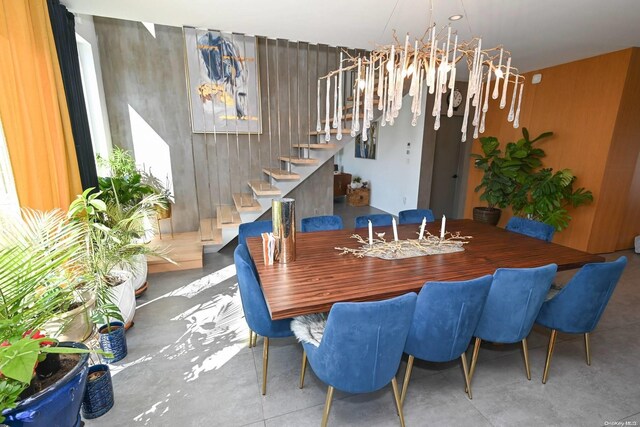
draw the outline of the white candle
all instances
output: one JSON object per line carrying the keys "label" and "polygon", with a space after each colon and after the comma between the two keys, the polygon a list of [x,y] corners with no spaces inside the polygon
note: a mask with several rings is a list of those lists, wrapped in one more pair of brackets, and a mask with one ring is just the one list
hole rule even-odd
{"label": "white candle", "polygon": [[372,246],[373,246],[373,235],[372,224],[371,220],[368,220],[368,224],[369,240],[369,245]]}
{"label": "white candle", "polygon": [[440,239],[443,240],[445,235],[446,220],[446,216],[444,215],[443,214],[442,220],[440,234]]}
{"label": "white candle", "polygon": [[510,72],[511,58],[510,56],[507,60],[506,73],[504,78],[503,85],[502,94],[500,104],[500,109],[504,109],[506,105],[507,88]]}
{"label": "white candle", "polygon": [[500,51],[499,62],[498,66],[495,71],[496,81],[492,95],[492,99],[497,99],[499,95],[499,80],[503,77],[503,73],[501,69],[502,65],[503,57],[503,49],[502,47]]}
{"label": "white candle", "polygon": [[424,234],[426,223],[426,217],[423,217],[423,218],[420,229],[419,240],[422,240],[424,236]]}
{"label": "white candle", "polygon": [[398,241],[398,238],[397,225],[395,217],[393,219],[392,217],[392,222],[394,238],[394,241]]}

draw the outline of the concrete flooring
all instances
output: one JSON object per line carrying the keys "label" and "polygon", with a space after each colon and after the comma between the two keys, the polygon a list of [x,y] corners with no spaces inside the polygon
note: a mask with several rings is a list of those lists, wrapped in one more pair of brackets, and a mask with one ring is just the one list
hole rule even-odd
{"label": "concrete flooring", "polygon": [[[207,255],[204,269],[151,275],[149,291],[139,299],[134,326],[127,334],[129,353],[124,360],[113,365],[116,404],[113,409],[101,418],[86,421],[87,426],[313,426],[320,424],[327,387],[309,369],[304,390],[297,387],[302,350],[294,339],[273,339],[270,348],[267,395],[262,397],[260,390],[262,371],[262,338],[252,350],[247,347],[248,330],[242,314],[231,250]],[[435,364],[416,362],[404,407],[407,426],[447,425],[482,426],[531,425],[600,426],[619,421],[638,426],[640,415],[640,258],[630,250],[605,256],[609,261],[623,254],[629,258],[629,264],[596,331],[592,335],[592,366],[586,366],[582,336],[559,335],[547,385],[540,384],[549,332],[536,327],[529,336],[532,381],[526,381],[520,345],[485,346],[481,349],[476,374],[473,381],[473,401],[464,394],[462,371],[458,362]],[[329,421],[332,426],[399,426],[390,386],[374,393],[353,396],[336,391]],[[403,361],[397,379],[401,385],[405,367]],[[561,281],[571,276],[569,272],[562,274]]]}

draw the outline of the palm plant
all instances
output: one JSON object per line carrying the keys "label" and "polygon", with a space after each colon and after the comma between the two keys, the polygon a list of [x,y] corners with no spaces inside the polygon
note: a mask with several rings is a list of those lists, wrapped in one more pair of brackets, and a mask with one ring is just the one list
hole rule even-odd
{"label": "palm plant", "polygon": [[120,311],[113,301],[113,288],[124,281],[113,271],[122,266],[132,267],[135,255],[152,255],[164,257],[163,253],[142,242],[140,238],[144,233],[144,219],[149,216],[160,201],[160,195],[148,195],[140,202],[132,206],[125,206],[116,201],[101,201],[102,192],[92,193],[93,188],[86,190],[70,204],[68,216],[84,229],[84,263],[90,273],[89,282],[96,296],[96,307],[94,311],[94,321],[109,325],[112,319],[123,321]]}
{"label": "palm plant", "polygon": [[46,346],[55,341],[40,334],[38,330],[64,307],[73,301],[75,288],[83,279],[85,271],[82,267],[84,234],[81,224],[68,220],[61,211],[43,212],[24,210],[21,217],[0,216],[0,407],[0,411],[14,407],[21,392],[29,386],[37,361],[45,358],[43,353],[84,352],[79,349]]}

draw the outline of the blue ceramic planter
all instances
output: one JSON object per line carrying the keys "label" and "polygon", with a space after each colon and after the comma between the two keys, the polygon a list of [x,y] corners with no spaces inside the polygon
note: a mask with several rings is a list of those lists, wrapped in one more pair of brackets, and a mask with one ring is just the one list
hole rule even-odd
{"label": "blue ceramic planter", "polygon": [[113,358],[102,356],[103,361],[107,363],[112,363],[122,360],[127,354],[127,347],[124,324],[121,322],[109,322],[110,327],[115,327],[111,332],[107,332],[107,324],[99,328],[99,340],[101,349],[106,352],[113,353]]}
{"label": "blue ceramic planter", "polygon": [[[99,364],[90,367],[82,407],[82,416],[86,419],[93,419],[101,416],[108,412],[114,405],[114,396],[110,371],[108,365],[103,364]],[[103,374],[94,379],[91,378],[93,373],[103,372]]]}
{"label": "blue ceramic planter", "polygon": [[[6,419],[4,423],[10,427],[59,427],[80,426],[81,420],[79,415],[89,368],[87,364],[89,354],[81,354],[79,363],[60,380],[46,389],[20,402],[16,408],[2,412]],[[80,343],[60,343],[59,346],[87,349],[87,347]]]}

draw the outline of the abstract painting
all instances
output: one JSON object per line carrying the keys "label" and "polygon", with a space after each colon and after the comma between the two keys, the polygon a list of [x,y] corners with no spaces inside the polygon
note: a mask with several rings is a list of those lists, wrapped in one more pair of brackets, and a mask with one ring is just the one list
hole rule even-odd
{"label": "abstract painting", "polygon": [[261,129],[259,81],[256,42],[256,38],[251,36],[218,32],[185,27],[184,34],[190,101],[192,131],[196,133],[260,133]]}
{"label": "abstract painting", "polygon": [[362,133],[356,135],[355,140],[355,158],[376,159],[377,150],[378,122],[374,120],[369,128],[364,131],[367,132],[367,141],[363,141]]}

